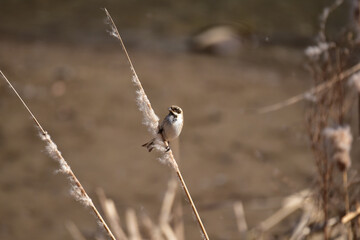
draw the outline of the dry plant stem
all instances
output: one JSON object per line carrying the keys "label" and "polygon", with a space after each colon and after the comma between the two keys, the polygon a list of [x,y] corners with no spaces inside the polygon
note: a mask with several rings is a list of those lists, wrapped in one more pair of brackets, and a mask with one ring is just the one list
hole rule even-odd
{"label": "dry plant stem", "polygon": [[158,226],[156,226],[147,214],[144,213],[140,215],[140,218],[145,231],[147,232],[150,237],[151,240],[164,240],[163,235],[162,237],[161,231]]}
{"label": "dry plant stem", "polygon": [[205,239],[208,240],[209,238],[206,231],[204,226],[199,215],[195,205],[189,192],[186,185],[181,173],[178,167],[176,170],[175,168],[178,177],[180,181],[186,195],[188,199],[189,200],[193,211],[196,216],[196,218],[203,234]]}
{"label": "dry plant stem", "polygon": [[136,215],[135,210],[131,208],[130,208],[126,210],[126,219],[128,231],[129,239],[132,240],[142,240]]}
{"label": "dry plant stem", "polygon": [[307,91],[292,97],[284,101],[268,106],[255,110],[255,113],[260,114],[262,114],[278,110],[296,103],[300,101],[305,99],[309,95],[314,95],[328,89],[332,87],[337,83],[349,77],[360,70],[360,62],[352,67],[344,71],[337,76],[334,77],[329,80],[314,87]]}
{"label": "dry plant stem", "polygon": [[[204,238],[204,239],[208,240],[209,238],[197,210],[189,192],[187,188],[184,180],[181,173],[176,161],[173,155],[171,150],[168,152],[163,154],[167,154],[167,157],[171,166],[172,166],[176,173],[181,183],[183,189],[186,195],[186,196],[190,202],[192,209],[196,217],[196,219],[199,225]],[[130,65],[131,70],[134,76],[133,81],[135,85],[138,89],[144,95],[142,96],[147,98],[145,101],[148,109],[147,110],[153,113],[155,113],[154,112],[151,106],[150,102],[147,97],[140,81],[137,75],[134,67],[122,39],[114,22],[111,16],[107,10],[108,9],[104,9],[108,19],[109,19],[113,31],[112,33],[120,42],[123,49],[126,55],[128,61]],[[150,113],[145,111],[144,114],[145,116],[149,114]],[[165,140],[164,142],[165,146],[167,146],[167,142]]]}
{"label": "dry plant stem", "polygon": [[262,222],[260,223],[259,228],[262,232],[265,232],[271,229],[272,228],[288,216],[298,209],[301,208],[302,203],[300,202],[293,205],[285,206],[284,206],[279,210],[268,218]]}
{"label": "dry plant stem", "polygon": [[243,203],[240,201],[236,201],[233,206],[237,223],[238,230],[242,236],[243,237],[244,237],[246,232],[248,231],[248,227],[245,216],[245,212],[244,210]]}
{"label": "dry plant stem", "polygon": [[[185,240],[184,222],[183,215],[183,208],[182,203],[180,198],[178,197],[179,198],[175,198],[173,205],[173,215],[172,213],[173,228],[177,238],[177,240]],[[178,163],[180,159],[181,161],[180,154],[180,143],[179,138],[172,141],[172,146],[171,148],[173,152],[174,156]],[[176,182],[177,177],[175,173],[171,175],[171,181],[175,181]],[[178,192],[178,188],[176,188],[176,193]]]}
{"label": "dry plant stem", "polygon": [[100,203],[106,218],[108,221],[110,225],[113,230],[114,234],[118,240],[128,240],[128,239],[124,231],[121,226],[119,214],[118,213],[113,200],[106,197],[104,190],[102,188],[98,188],[96,192],[98,196]]}
{"label": "dry plant stem", "polygon": [[[136,82],[135,83],[138,88],[142,91],[144,92],[144,90],[140,81],[138,77],[132,62],[124,44],[122,39],[114,22],[111,16],[107,10],[106,8],[104,9],[108,19],[110,20],[111,25],[115,31],[116,36],[119,40],[123,50],[125,50],[124,51],[132,72],[135,77]],[[149,108],[152,109],[150,102],[147,102]]]}
{"label": "dry plant stem", "polygon": [[185,194],[189,201],[192,208],[193,212],[195,215],[200,228],[203,235],[204,239],[209,240],[206,230],[203,224],[199,214],[193,201],[189,191],[183,178],[180,170],[173,155],[171,149],[168,153],[170,157],[171,165],[175,171],[180,181],[182,187],[185,193]]}
{"label": "dry plant stem", "polygon": [[345,199],[345,205],[346,213],[347,215],[350,211],[349,195],[348,190],[348,177],[347,170],[344,170],[343,173],[343,183]]}
{"label": "dry plant stem", "polygon": [[168,184],[168,188],[165,194],[163,202],[161,209],[159,220],[160,224],[166,224],[169,222],[170,218],[171,211],[174,201],[176,193],[176,189],[177,185],[176,183],[176,179],[172,178],[171,178]]}
{"label": "dry plant stem", "polygon": [[360,213],[360,207],[358,207],[354,212],[350,212],[344,216],[341,220],[342,223],[345,224],[350,221],[357,217]]}
{"label": "dry plant stem", "polygon": [[344,0],[335,0],[333,4],[330,6],[325,8],[320,16],[320,28],[319,35],[320,41],[324,42],[326,41],[326,37],[325,30],[327,21],[330,14],[342,4],[343,4]]}
{"label": "dry plant stem", "polygon": [[71,221],[67,222],[66,221],[65,225],[71,235],[74,240],[86,240],[86,239],[82,234],[76,225]]}
{"label": "dry plant stem", "polygon": [[[344,171],[342,173],[343,178],[344,196],[345,205],[346,213],[347,215],[350,211],[349,195],[348,190],[348,176],[347,171],[345,168]],[[352,239],[352,228],[350,224],[349,223],[346,227],[348,232],[348,239]]]}
{"label": "dry plant stem", "polygon": [[177,185],[176,183],[176,179],[172,177],[169,182],[168,184],[168,188],[165,194],[163,202],[159,219],[159,224],[162,231],[168,240],[176,240],[177,238],[174,231],[173,230],[170,226],[169,224],[171,211],[174,201],[176,193],[176,189]]}
{"label": "dry plant stem", "polygon": [[178,240],[185,240],[184,231],[184,225],[183,214],[183,210],[181,202],[180,198],[176,199],[174,207],[174,217],[173,215],[174,223],[174,231],[176,235]]}
{"label": "dry plant stem", "polygon": [[269,230],[280,222],[288,216],[298,209],[303,207],[306,198],[310,193],[311,192],[307,189],[304,190],[291,195],[285,199],[282,208],[275,212],[275,213],[259,224],[258,229],[262,231],[263,232],[265,232]]}
{"label": "dry plant stem", "polygon": [[[109,228],[90,198],[70,167],[68,167],[66,173],[74,184],[78,187],[81,192],[82,196],[86,199],[90,200],[89,205],[92,210],[95,214],[96,218],[98,219],[105,230],[111,238],[111,239],[116,240],[116,239]],[[1,70],[0,73],[14,92],[23,105],[31,116],[31,117],[34,121],[36,125],[39,129],[44,138],[48,145],[54,145],[54,143],[50,138],[45,136],[49,136],[47,132],[43,129],[41,125],[37,119],[33,114],[27,105],[10,82],[3,73]],[[68,166],[69,166],[63,157],[60,151],[59,151],[56,147],[55,152],[57,158],[62,160]]]}
{"label": "dry plant stem", "polygon": [[206,231],[204,226],[199,215],[195,205],[189,192],[186,185],[181,173],[179,169],[180,168],[176,168],[175,170],[183,188],[186,195],[188,199],[189,200],[193,211],[196,216],[196,218],[203,234],[204,234],[204,238],[207,240],[209,240],[209,238]]}
{"label": "dry plant stem", "polygon": [[[360,93],[359,92],[357,97],[358,99],[358,136],[360,136]],[[360,4],[359,5],[360,7]]]}
{"label": "dry plant stem", "polygon": [[168,240],[177,240],[177,238],[174,231],[173,230],[169,224],[162,224],[160,227],[163,234],[166,238]]}

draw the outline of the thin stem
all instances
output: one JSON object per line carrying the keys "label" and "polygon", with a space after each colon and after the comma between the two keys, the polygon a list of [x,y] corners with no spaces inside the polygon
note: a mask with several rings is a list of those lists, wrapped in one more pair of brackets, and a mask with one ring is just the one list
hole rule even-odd
{"label": "thin stem", "polygon": [[343,183],[345,199],[345,205],[346,213],[347,215],[350,211],[349,195],[348,192],[348,175],[346,169],[343,172]]}
{"label": "thin stem", "polygon": [[[147,107],[147,111],[151,112],[155,114],[154,111],[151,106],[150,102],[146,96],[145,92],[137,75],[134,67],[122,39],[116,26],[111,16],[107,10],[108,9],[104,9],[108,19],[109,19],[112,30],[112,35],[116,37],[120,42],[123,49],[126,55],[128,61],[130,65],[131,70],[135,78],[134,81],[135,84],[142,93],[144,101],[146,102]],[[187,198],[190,202],[193,211],[196,217],[196,219],[200,227],[201,231],[203,235],[206,240],[209,240],[207,233],[195,206],[195,205],[187,188],[184,180],[182,176],[177,163],[173,155],[171,150],[162,154],[166,154],[168,158],[170,164],[177,174]],[[164,142],[165,146],[167,146],[167,142],[165,140]],[[146,117],[147,113],[143,115]]]}
{"label": "thin stem", "polygon": [[[144,90],[136,72],[132,62],[126,48],[121,36],[111,16],[106,8],[104,10],[107,16],[107,17],[110,21],[111,26],[113,31],[114,36],[119,40],[122,48],[125,53],[127,60],[130,65],[130,68],[132,72],[135,77],[137,87],[143,91],[145,91]],[[150,109],[151,107],[151,105],[149,101],[148,106]]]}
{"label": "thin stem", "polygon": [[327,172],[327,165],[325,165],[326,170],[325,171],[323,178],[323,186],[324,184],[323,191],[323,204],[324,222],[324,230],[323,228],[324,236],[324,240],[328,240],[328,226],[327,228],[328,222],[328,189]]}
{"label": "thin stem", "polygon": [[[350,210],[349,198],[348,189],[348,176],[347,171],[348,170],[344,169],[343,174],[343,179],[344,195],[345,207],[346,211],[346,215],[349,214]],[[348,239],[352,239],[352,225],[354,225],[354,222],[351,222],[351,224],[347,224],[346,228],[347,228],[348,235]]]}
{"label": "thin stem", "polygon": [[185,193],[187,197],[190,202],[192,209],[196,217],[198,223],[200,227],[205,239],[208,240],[209,240],[209,238],[207,234],[206,230],[203,224],[199,214],[194,203],[190,194],[188,190],[185,182],[183,178],[179,168],[177,168],[176,171],[176,173],[180,181]]}
{"label": "thin stem", "polygon": [[[312,88],[307,91],[300,94],[296,95],[281,102],[255,110],[254,113],[261,114],[262,114],[278,110],[296,103],[307,98],[307,96],[315,95],[316,94],[328,89],[332,87],[337,83],[349,77],[353,74],[359,71],[360,71],[360,63],[359,63],[340,73],[339,75],[332,78],[330,80],[320,84]],[[250,113],[253,111],[249,111]]]}
{"label": "thin stem", "polygon": [[[72,171],[69,166],[66,173],[70,176],[72,183],[73,181],[80,190],[82,195],[85,199],[91,200],[88,203],[95,214],[97,218],[102,224],[102,225],[108,234],[111,238],[111,239],[116,240],[116,239],[109,228],[99,212],[88,195],[80,182],[77,178],[73,171]],[[50,138],[48,134],[43,128],[39,122],[30,109],[16,90],[7,78],[3,73],[1,70],[0,73],[2,76],[6,81],[18,98],[31,116],[31,118],[32,118],[44,137],[44,139],[47,143],[49,145],[53,145],[54,143]],[[68,165],[61,153],[56,147],[54,150],[57,158],[60,159]]]}

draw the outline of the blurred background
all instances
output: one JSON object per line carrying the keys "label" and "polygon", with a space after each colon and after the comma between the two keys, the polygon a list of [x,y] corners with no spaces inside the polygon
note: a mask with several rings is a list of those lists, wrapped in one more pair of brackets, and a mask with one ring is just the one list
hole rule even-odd
{"label": "blurred background", "polygon": [[[239,239],[233,208],[234,201],[242,201],[249,227],[254,227],[276,210],[284,197],[313,185],[315,169],[304,125],[304,107],[301,103],[272,113],[257,115],[244,113],[244,109],[252,109],[278,102],[303,91],[311,86],[310,75],[305,68],[304,47],[313,44],[318,28],[318,17],[324,7],[333,1],[261,0],[186,1],[94,0],[67,0],[59,1],[37,0],[0,0],[0,68],[18,90],[45,128],[49,132],[75,173],[97,205],[96,189],[100,187],[114,200],[121,217],[129,206],[139,213],[146,212],[155,221],[158,216],[171,171],[156,160],[157,156],[139,147],[151,137],[142,124],[141,115],[136,106],[129,65],[117,40],[109,35],[103,8],[106,7],[112,16],[125,42],[140,79],[157,114],[162,119],[171,104],[180,105],[184,111],[185,124],[180,140],[180,167],[211,239]],[[84,208],[69,195],[69,183],[62,174],[55,174],[58,164],[48,157],[32,121],[18,100],[4,82],[0,80],[0,239],[72,239],[64,224],[72,220],[88,239],[93,239],[99,228],[89,209]],[[329,36],[336,36],[350,19],[348,1],[333,13],[328,22]],[[199,232],[187,202],[180,192],[183,208],[186,239],[200,239]]]}

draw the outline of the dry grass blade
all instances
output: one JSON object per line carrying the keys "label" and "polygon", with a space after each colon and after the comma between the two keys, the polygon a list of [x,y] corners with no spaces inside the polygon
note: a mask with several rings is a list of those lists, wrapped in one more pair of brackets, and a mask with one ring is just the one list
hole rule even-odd
{"label": "dry grass blade", "polygon": [[243,205],[241,201],[238,201],[234,203],[234,210],[236,218],[238,230],[241,234],[242,235],[243,235],[247,232],[248,228],[245,216],[245,213]]}
{"label": "dry grass blade", "polygon": [[[112,30],[112,35],[116,37],[119,40],[129,62],[131,70],[133,74],[133,82],[137,89],[137,102],[140,110],[143,114],[144,118],[144,123],[148,128],[149,132],[156,136],[158,131],[158,123],[159,119],[152,108],[149,100],[145,93],[141,83],[137,75],[131,60],[122,39],[114,22],[109,12],[105,8],[105,12],[110,23]],[[188,190],[179,168],[177,163],[171,150],[165,153],[165,151],[167,144],[166,142],[162,142],[165,147],[160,146],[163,150],[162,160],[167,163],[170,164],[176,173],[181,183],[183,189],[187,197],[190,202],[191,206],[204,238],[208,240],[209,238],[202,222],[199,214]]]}
{"label": "dry grass blade", "polygon": [[150,237],[151,240],[164,240],[164,238],[162,236],[161,231],[158,226],[156,226],[147,214],[144,213],[140,215],[140,217],[141,221],[144,228],[144,229]]}
{"label": "dry grass blade", "polygon": [[259,229],[262,231],[267,231],[276,225],[296,210],[302,207],[303,203],[305,199],[309,194],[309,190],[304,190],[302,191],[294,194],[286,198],[284,202],[283,207],[274,214],[265,220],[261,223],[260,222]]}
{"label": "dry grass blade", "polygon": [[21,102],[31,116],[34,121],[36,125],[39,129],[42,140],[46,142],[47,145],[46,148],[51,157],[55,160],[59,162],[60,166],[59,172],[66,174],[69,178],[72,188],[72,194],[75,198],[77,200],[81,202],[86,206],[89,206],[95,214],[96,217],[110,237],[114,240],[116,239],[109,228],[90,198],[72,170],[61,154],[56,145],[51,138],[47,131],[45,131],[37,119],[33,114],[27,105],[13,86],[3,73],[1,70],[0,73],[6,81]]}
{"label": "dry grass blade", "polygon": [[360,207],[359,207],[355,210],[357,211],[351,212],[349,213],[344,216],[341,220],[342,223],[344,224],[352,220],[358,216],[360,215]]}
{"label": "dry grass blade", "polygon": [[118,213],[113,200],[107,198],[103,189],[100,188],[96,191],[101,205],[106,217],[109,222],[110,225],[113,230],[116,237],[120,240],[128,240],[127,236],[126,235],[121,226],[119,214]]}
{"label": "dry grass blade", "polygon": [[[353,74],[359,71],[360,71],[360,62],[352,67],[344,71],[337,76],[327,81],[312,88],[307,91],[292,97],[286,100],[269,106],[263,107],[254,111],[254,113],[261,114],[267,113],[279,110],[285,107],[289,106],[305,99],[309,96],[315,95],[320,92],[328,89],[332,87],[337,83],[349,77]],[[249,111],[250,113],[253,111]]]}
{"label": "dry grass blade", "polygon": [[72,221],[69,221],[65,223],[65,225],[70,234],[74,240],[86,240],[86,239],[82,234],[78,228]]}
{"label": "dry grass blade", "polygon": [[128,231],[129,239],[132,240],[141,240],[142,238],[139,229],[139,227],[136,215],[135,210],[131,208],[130,208],[126,210],[126,220]]}
{"label": "dry grass blade", "polygon": [[159,220],[159,224],[162,231],[168,240],[177,240],[176,234],[175,234],[174,230],[170,227],[169,223],[170,219],[171,211],[175,198],[176,194],[176,188],[177,184],[176,183],[176,179],[172,177],[168,183],[168,188],[165,194],[163,202],[161,209]]}
{"label": "dry grass blade", "polygon": [[69,221],[65,223],[65,226],[74,240],[86,240],[86,239],[82,234],[79,229],[75,224],[76,223],[74,223],[70,221]]}
{"label": "dry grass blade", "polygon": [[308,235],[310,231],[308,227],[309,222],[311,218],[311,213],[307,211],[305,211],[302,216],[291,237],[290,240],[296,240],[305,239],[306,235]]}
{"label": "dry grass blade", "polygon": [[175,201],[174,210],[174,226],[173,228],[178,240],[184,240],[185,238],[184,229],[183,210],[180,198]]}
{"label": "dry grass blade", "polygon": [[176,180],[173,178],[171,178],[168,184],[168,188],[165,194],[163,202],[161,209],[160,215],[159,219],[160,225],[164,223],[168,223],[170,219],[171,210],[173,205],[176,193],[176,185],[177,187]]}
{"label": "dry grass blade", "polygon": [[168,240],[177,240],[177,238],[174,231],[173,230],[169,224],[163,223],[165,224],[161,224],[160,229],[161,227],[162,232],[166,238]]}
{"label": "dry grass blade", "polygon": [[290,240],[298,240],[305,239],[307,235],[309,235],[311,231],[310,227],[309,226],[312,222],[316,222],[317,219],[322,219],[322,213],[321,211],[316,204],[313,198],[311,197],[310,197],[304,201],[303,208],[302,206],[303,213],[297,225],[294,230]]}

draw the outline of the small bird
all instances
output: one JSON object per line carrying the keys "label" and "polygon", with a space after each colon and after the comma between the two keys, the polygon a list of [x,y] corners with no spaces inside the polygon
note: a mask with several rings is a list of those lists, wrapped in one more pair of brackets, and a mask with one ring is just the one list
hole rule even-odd
{"label": "small bird", "polygon": [[[177,106],[173,105],[169,108],[169,114],[167,115],[159,126],[158,133],[162,138],[162,139],[166,144],[166,151],[167,153],[170,149],[169,144],[168,146],[169,142],[170,141],[176,138],[180,135],[183,125],[183,112],[181,108]],[[155,138],[153,138],[153,139],[146,143],[142,145],[142,146],[147,148],[149,152],[153,151]]]}

